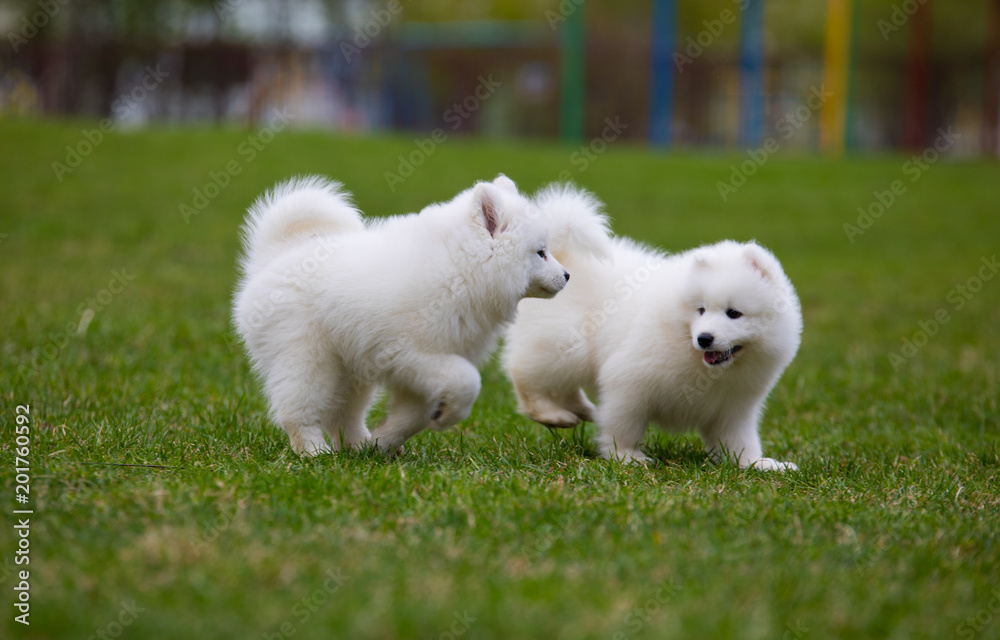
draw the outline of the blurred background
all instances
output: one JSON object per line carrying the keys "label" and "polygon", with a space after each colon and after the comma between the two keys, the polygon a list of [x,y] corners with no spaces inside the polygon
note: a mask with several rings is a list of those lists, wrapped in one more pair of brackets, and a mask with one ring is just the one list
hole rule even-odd
{"label": "blurred background", "polygon": [[0,2],[0,116],[106,118],[114,128],[201,122],[252,127],[273,117],[275,107],[295,113],[295,125],[354,132],[442,130],[493,137],[585,140],[610,136],[657,146],[754,148],[773,138],[780,147],[833,153],[923,149],[934,145],[945,130],[956,134],[946,153],[962,156],[997,156],[1000,140],[1000,0],[830,0],[821,3],[790,0],[430,0],[7,0]]}

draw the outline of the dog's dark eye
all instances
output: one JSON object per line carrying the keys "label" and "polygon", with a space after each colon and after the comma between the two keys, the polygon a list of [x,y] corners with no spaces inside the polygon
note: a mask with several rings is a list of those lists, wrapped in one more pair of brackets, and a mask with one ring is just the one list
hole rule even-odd
{"label": "dog's dark eye", "polygon": [[703,315],[705,312],[705,308],[703,307],[699,307],[697,310],[699,314],[699,315]]}
{"label": "dog's dark eye", "polygon": [[729,308],[726,312],[727,317],[731,319],[736,319],[740,318],[743,314],[739,311],[735,309]]}
{"label": "dog's dark eye", "polygon": [[544,249],[542,250],[537,251],[537,255],[542,258],[545,259],[546,259],[546,253]]}

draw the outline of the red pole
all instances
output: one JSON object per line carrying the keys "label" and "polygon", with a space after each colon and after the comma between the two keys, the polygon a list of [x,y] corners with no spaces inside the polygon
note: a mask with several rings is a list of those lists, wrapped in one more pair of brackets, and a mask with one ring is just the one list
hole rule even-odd
{"label": "red pole", "polygon": [[1000,0],[991,0],[988,7],[988,34],[985,69],[984,106],[984,128],[982,140],[983,152],[985,156],[995,156],[1000,155]]}
{"label": "red pole", "polygon": [[910,17],[910,37],[907,74],[906,102],[904,114],[903,145],[909,149],[917,150],[924,147],[929,94],[929,55],[931,36],[931,22],[932,0],[929,0]]}

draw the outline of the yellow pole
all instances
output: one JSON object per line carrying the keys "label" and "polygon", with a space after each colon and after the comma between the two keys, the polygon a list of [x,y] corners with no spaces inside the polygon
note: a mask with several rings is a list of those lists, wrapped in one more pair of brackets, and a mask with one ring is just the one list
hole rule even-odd
{"label": "yellow pole", "polygon": [[846,118],[848,94],[849,49],[852,0],[828,0],[828,5],[824,62],[823,89],[833,94],[823,105],[820,120],[820,144],[823,151],[839,155],[844,152],[846,132]]}

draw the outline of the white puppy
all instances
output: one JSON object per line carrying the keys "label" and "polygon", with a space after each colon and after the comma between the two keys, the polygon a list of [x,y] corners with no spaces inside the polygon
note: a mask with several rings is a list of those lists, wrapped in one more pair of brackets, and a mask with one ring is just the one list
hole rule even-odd
{"label": "white puppy", "polygon": [[[669,257],[625,239],[610,239],[600,204],[586,193],[555,186],[540,194],[535,202],[550,216],[551,251],[573,274],[573,279],[556,299],[549,301],[522,300],[516,322],[507,335],[504,363],[516,391],[521,413],[550,427],[574,427],[581,421],[595,421],[599,428],[598,446],[602,457],[633,461],[649,460],[639,449],[650,420],[669,430],[697,429],[713,458],[762,469],[796,469],[794,464],[763,457],[757,428],[765,399],[799,348],[802,320],[798,297],[774,255],[756,244],[727,241]],[[597,394],[598,407],[590,403],[583,389]]]}
{"label": "white puppy", "polygon": [[[263,382],[274,420],[284,428],[296,453],[309,454],[355,446],[372,439],[382,451],[397,452],[405,440],[427,427],[444,429],[468,417],[481,385],[477,366],[493,349],[499,330],[515,316],[517,302],[525,296],[552,297],[564,287],[570,275],[547,251],[547,229],[543,219],[509,179],[501,175],[492,183],[479,183],[446,203],[429,205],[420,213],[365,222],[338,184],[317,178],[294,180],[278,186],[251,206],[244,230],[243,274],[234,299],[234,323]],[[364,419],[376,388],[383,384],[391,393],[387,419],[371,435]]]}

